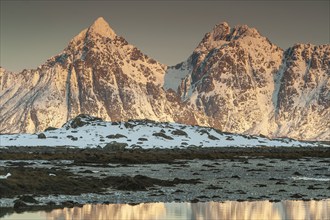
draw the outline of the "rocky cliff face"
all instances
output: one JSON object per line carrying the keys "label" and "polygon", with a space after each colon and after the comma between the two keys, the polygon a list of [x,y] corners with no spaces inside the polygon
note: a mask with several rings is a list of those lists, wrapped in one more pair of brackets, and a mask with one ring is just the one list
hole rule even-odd
{"label": "rocky cliff face", "polygon": [[98,18],[88,29],[84,30],[72,40],[62,53],[50,59],[36,70],[25,70],[20,73],[9,73],[1,70],[1,132],[33,132],[42,130],[49,126],[59,127],[69,119],[80,113],[95,115],[107,120],[115,121],[136,118],[146,118],[172,121],[171,112],[166,107],[166,96],[162,86],[166,66],[161,64],[145,55],[137,48],[129,44],[124,38],[118,36],[102,18]]}
{"label": "rocky cliff face", "polygon": [[208,33],[186,61],[172,67],[165,66],[143,54],[140,50],[130,44],[123,38],[117,35],[103,19],[99,18],[88,29],[84,30],[73,39],[62,53],[50,59],[36,70],[25,70],[20,73],[13,73],[1,69],[0,74],[1,87],[0,96],[0,132],[4,133],[41,131],[50,126],[60,127],[68,120],[81,113],[93,115],[112,121],[125,121],[129,119],[142,119],[146,118],[159,121],[176,121],[181,123],[211,126],[221,130],[241,133],[262,134],[273,137],[284,136],[301,139],[313,139],[326,140],[330,135],[330,90],[330,46],[297,45],[284,51],[259,34],[257,30],[244,25],[230,28],[227,23],[221,23]]}
{"label": "rocky cliff face", "polygon": [[[330,68],[330,45],[319,46],[298,44],[284,51],[259,34],[257,30],[244,25],[230,28],[226,22],[215,26],[211,32],[206,34],[202,41],[186,61],[168,69],[167,77],[181,75],[182,79],[177,88],[178,95],[193,109],[204,112],[207,118],[208,124],[221,130],[241,133],[262,134],[273,137],[287,136],[299,139],[316,139],[329,140],[330,134],[330,110],[329,106],[330,100],[329,86]],[[172,84],[164,87],[175,89]]]}
{"label": "rocky cliff face", "polygon": [[[189,69],[187,74],[178,88],[178,92],[183,100],[187,100],[193,108],[203,111],[209,119],[209,124],[222,130],[238,132],[245,132],[259,126],[267,126],[271,124],[269,116],[274,112],[272,101],[274,86],[274,75],[279,69],[281,62],[282,50],[263,37],[254,29],[243,26],[238,26],[232,29],[226,23],[222,23],[214,28],[212,32],[208,33],[189,58],[184,65]],[[276,128],[270,128],[269,132],[262,131],[268,134]]]}
{"label": "rocky cliff face", "polygon": [[298,44],[285,51],[282,65],[280,70],[277,74],[276,83],[278,87],[275,116],[275,120],[278,126],[277,134],[274,135],[281,136],[288,135],[304,139],[314,138],[317,139],[330,140],[330,51],[330,45],[324,45],[319,46]]}

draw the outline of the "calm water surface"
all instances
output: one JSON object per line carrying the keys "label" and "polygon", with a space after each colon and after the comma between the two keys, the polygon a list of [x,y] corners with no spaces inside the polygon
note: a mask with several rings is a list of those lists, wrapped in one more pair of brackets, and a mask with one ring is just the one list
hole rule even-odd
{"label": "calm water surface", "polygon": [[276,203],[272,203],[268,201],[242,202],[231,201],[223,202],[191,203],[146,203],[133,206],[126,204],[112,204],[108,205],[98,204],[87,204],[82,207],[58,209],[50,212],[27,212],[19,214],[13,214],[5,216],[0,219],[6,219],[10,220],[17,219],[27,219],[64,220],[74,219],[97,220],[109,220],[114,219],[123,220],[134,219],[138,220],[165,219],[195,219],[199,220],[220,219],[240,220],[251,219],[259,220],[272,219],[295,219],[299,220],[308,219],[318,219],[323,220],[330,219],[330,199],[319,201],[284,201]]}

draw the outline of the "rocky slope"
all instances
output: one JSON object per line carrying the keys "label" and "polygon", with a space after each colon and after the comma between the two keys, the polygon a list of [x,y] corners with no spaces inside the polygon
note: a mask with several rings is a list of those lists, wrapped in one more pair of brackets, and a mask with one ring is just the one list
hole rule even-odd
{"label": "rocky slope", "polygon": [[17,134],[1,135],[1,140],[0,147],[19,146],[71,146],[83,148],[90,148],[101,147],[108,150],[139,149],[161,149],[166,148],[187,149],[196,149],[204,147],[258,147],[262,146],[283,147],[308,147],[323,146],[328,147],[327,143],[311,142],[304,142],[286,138],[276,139],[269,139],[264,137],[234,134],[220,131],[212,128],[164,122],[156,122],[148,120],[131,120],[127,122],[104,122],[102,119],[82,114],[70,120],[59,129],[49,128],[44,132],[36,134]]}
{"label": "rocky slope", "polygon": [[1,69],[1,132],[33,132],[42,130],[49,126],[59,127],[68,120],[82,112],[87,114],[96,115],[105,119],[114,121],[135,118],[143,118],[173,120],[166,104],[165,92],[161,88],[166,66],[159,63],[143,54],[135,47],[127,43],[125,39],[116,35],[103,18],[99,18],[87,29],[78,34],[69,44],[62,53],[50,59],[36,70],[25,70],[20,73],[8,73]]}
{"label": "rocky slope", "polygon": [[298,44],[284,51],[272,43],[255,29],[244,25],[230,28],[226,22],[215,26],[211,32],[206,34],[202,41],[187,60],[173,67],[168,67],[150,58],[115,33],[103,18],[99,18],[87,29],[78,34],[60,54],[50,59],[43,65],[34,70],[25,70],[20,73],[12,73],[1,68],[0,73],[0,129],[0,133],[31,132],[41,131],[50,126],[59,127],[72,118],[81,113],[97,116],[109,121],[126,121],[130,119],[142,119],[146,118],[158,121],[173,121],[188,124],[196,124],[214,127],[224,131],[252,134],[262,134],[273,137],[285,136],[301,139],[309,139],[328,140],[330,135],[330,80],[330,45],[317,46]]}
{"label": "rocky slope", "polygon": [[312,139],[329,140],[330,134],[330,110],[329,106],[330,100],[330,45],[323,45],[319,46],[298,44],[284,51],[272,43],[255,29],[247,27],[246,25],[230,28],[227,23],[221,23],[206,35],[190,57],[184,62],[168,69],[167,79],[181,74],[182,79],[179,85],[164,84],[166,89],[176,89],[182,100],[195,110],[203,112],[207,118],[208,124],[221,130],[241,133],[262,134],[273,137],[287,136],[302,139]]}

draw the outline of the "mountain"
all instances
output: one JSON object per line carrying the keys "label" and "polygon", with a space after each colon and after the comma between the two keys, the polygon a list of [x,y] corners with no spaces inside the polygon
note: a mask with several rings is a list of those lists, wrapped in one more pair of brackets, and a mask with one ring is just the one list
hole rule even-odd
{"label": "mountain", "polygon": [[91,26],[75,36],[61,54],[51,58],[46,63],[34,70],[24,70],[20,73],[11,73],[1,70],[1,132],[33,132],[42,130],[49,126],[58,127],[62,125],[68,120],[81,113],[96,115],[105,119],[114,121],[135,118],[143,118],[171,120],[170,114],[166,114],[166,102],[165,93],[161,87],[165,72],[166,66],[161,64],[145,55],[138,49],[130,44],[123,38],[117,35],[103,18],[98,18]]}
{"label": "mountain", "polygon": [[172,122],[213,127],[224,131],[248,134],[261,134],[272,137],[288,137],[305,140],[329,140],[330,128],[330,45],[297,44],[284,51],[262,36],[256,29],[241,25],[230,28],[227,23],[220,23],[204,36],[201,42],[186,61],[174,66],[166,66],[150,58],[123,38],[117,35],[103,18],[98,18],[92,25],[73,38],[63,52],[53,57],[36,69],[13,73],[0,68],[0,113],[0,133],[31,133],[41,131],[48,127],[60,127],[66,122],[81,113],[97,116],[109,121],[127,121],[131,119],[149,119],[157,121]]}
{"label": "mountain", "polygon": [[[221,23],[205,36],[189,58],[184,62],[168,69],[167,77],[179,75],[184,78],[178,86],[178,93],[184,101],[188,103],[197,111],[201,111],[208,117],[208,124],[221,130],[242,133],[257,134],[261,133],[273,137],[287,136],[302,139],[316,139],[329,140],[330,134],[330,79],[330,45],[315,46],[308,44],[297,44],[285,51],[273,44],[256,30],[245,25],[230,28],[227,23]],[[164,85],[168,88],[175,89],[174,87]]]}

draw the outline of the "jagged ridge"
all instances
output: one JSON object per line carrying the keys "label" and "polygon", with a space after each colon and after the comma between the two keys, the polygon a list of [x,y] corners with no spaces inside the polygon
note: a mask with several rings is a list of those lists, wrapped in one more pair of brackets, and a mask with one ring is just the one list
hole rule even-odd
{"label": "jagged ridge", "polygon": [[173,121],[188,124],[196,124],[214,127],[224,131],[252,134],[262,134],[273,137],[286,136],[299,139],[310,139],[327,140],[330,135],[330,113],[329,109],[330,97],[329,91],[330,85],[329,77],[330,45],[319,46],[298,44],[285,51],[273,44],[256,30],[245,25],[230,28],[226,22],[216,25],[212,31],[206,35],[187,60],[173,67],[168,67],[150,58],[116,34],[103,18],[99,18],[89,28],[84,30],[73,39],[61,54],[53,57],[35,70],[24,70],[20,73],[12,73],[1,69],[0,74],[1,87],[0,98],[0,132],[4,133],[41,131],[50,126],[59,127],[68,120],[81,113],[95,115],[109,121],[126,121],[130,119],[142,119],[146,118],[158,121]]}

